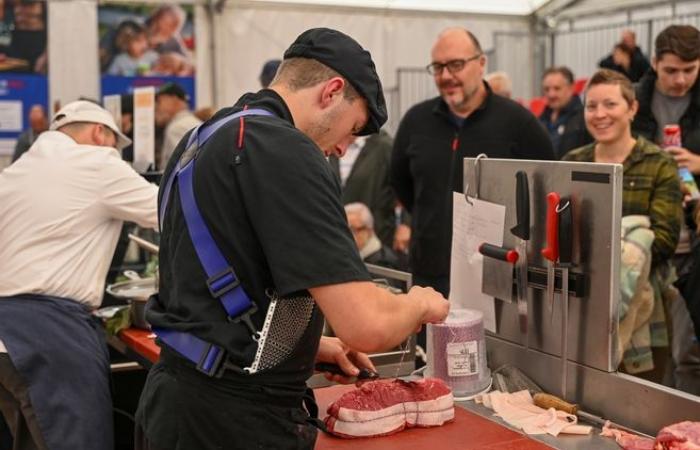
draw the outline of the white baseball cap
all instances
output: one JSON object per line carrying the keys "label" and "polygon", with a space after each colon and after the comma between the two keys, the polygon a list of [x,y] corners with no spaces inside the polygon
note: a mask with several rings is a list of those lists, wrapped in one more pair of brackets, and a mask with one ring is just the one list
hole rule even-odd
{"label": "white baseball cap", "polygon": [[101,124],[107,127],[114,132],[117,138],[116,147],[121,150],[133,142],[119,130],[111,113],[95,103],[88,101],[81,100],[70,103],[62,108],[53,116],[49,130],[56,130],[65,125],[77,122],[85,122]]}

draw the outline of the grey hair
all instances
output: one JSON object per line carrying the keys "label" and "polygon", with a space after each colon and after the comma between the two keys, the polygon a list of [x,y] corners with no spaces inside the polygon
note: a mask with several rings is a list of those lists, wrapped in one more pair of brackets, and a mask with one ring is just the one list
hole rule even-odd
{"label": "grey hair", "polygon": [[166,4],[157,8],[151,15],[149,19],[147,19],[147,24],[148,24],[164,15],[168,14],[172,14],[177,18],[178,22],[177,33],[181,32],[187,18],[187,14],[183,8],[176,4]]}
{"label": "grey hair", "polygon": [[374,221],[373,216],[370,210],[364,203],[358,202],[354,202],[348,204],[344,206],[346,214],[354,213],[359,214],[363,225],[369,229],[374,229]]}
{"label": "grey hair", "polygon": [[506,72],[502,71],[498,71],[487,74],[484,78],[489,84],[492,82],[496,82],[500,81],[502,83],[502,87],[508,91],[508,92],[512,92],[512,82],[510,78]]}

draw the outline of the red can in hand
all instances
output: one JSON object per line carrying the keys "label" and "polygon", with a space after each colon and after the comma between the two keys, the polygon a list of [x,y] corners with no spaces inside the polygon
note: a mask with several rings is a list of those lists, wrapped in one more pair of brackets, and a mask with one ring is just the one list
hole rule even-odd
{"label": "red can in hand", "polygon": [[681,133],[680,125],[674,124],[664,126],[663,148],[672,147],[682,147]]}

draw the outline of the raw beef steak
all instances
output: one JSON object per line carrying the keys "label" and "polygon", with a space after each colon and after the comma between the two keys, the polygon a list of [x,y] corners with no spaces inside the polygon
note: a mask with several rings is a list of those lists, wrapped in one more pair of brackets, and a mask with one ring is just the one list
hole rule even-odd
{"label": "raw beef steak", "polygon": [[439,426],[454,419],[454,403],[451,389],[441,380],[429,378],[420,381],[410,382],[399,380],[388,381],[384,380],[368,382],[356,389],[343,395],[328,407],[325,423],[329,432],[337,436],[349,438],[389,435],[410,427],[428,427]]}
{"label": "raw beef steak", "polygon": [[700,422],[685,421],[665,427],[658,432],[656,439],[655,446],[655,450],[700,450]]}

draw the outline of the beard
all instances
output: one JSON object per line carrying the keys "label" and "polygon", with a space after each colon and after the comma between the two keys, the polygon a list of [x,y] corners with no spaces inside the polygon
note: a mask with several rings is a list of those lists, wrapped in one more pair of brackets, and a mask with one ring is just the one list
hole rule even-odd
{"label": "beard", "polygon": [[[451,109],[460,110],[464,108],[474,96],[478,89],[478,85],[470,89],[465,87],[462,82],[447,81],[439,84],[439,88],[442,96],[445,101],[450,107]],[[456,90],[456,92],[448,93],[445,90],[450,89]]]}
{"label": "beard", "polygon": [[325,113],[319,118],[319,120],[309,126],[305,133],[311,140],[315,142],[320,149],[327,155],[332,152],[333,143],[329,141],[333,123],[334,123],[339,115],[337,107]]}

